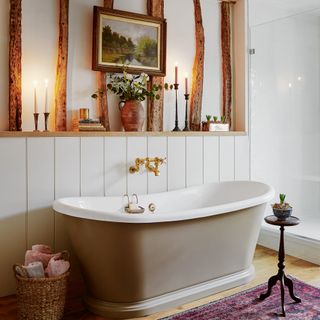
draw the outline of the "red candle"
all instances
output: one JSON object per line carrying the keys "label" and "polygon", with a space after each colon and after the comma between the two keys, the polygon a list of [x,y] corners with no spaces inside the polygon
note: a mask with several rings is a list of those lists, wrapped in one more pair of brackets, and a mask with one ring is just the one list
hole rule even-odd
{"label": "red candle", "polygon": [[178,64],[176,61],[175,66],[175,84],[178,84]]}
{"label": "red candle", "polygon": [[188,73],[185,73],[185,93],[187,96],[188,92]]}

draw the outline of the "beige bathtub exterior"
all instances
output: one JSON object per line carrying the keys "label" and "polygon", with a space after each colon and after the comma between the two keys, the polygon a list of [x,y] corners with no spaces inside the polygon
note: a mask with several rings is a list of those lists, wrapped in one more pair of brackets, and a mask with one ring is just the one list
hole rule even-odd
{"label": "beige bathtub exterior", "polygon": [[123,318],[146,315],[233,287],[246,283],[254,277],[252,262],[255,248],[265,207],[265,203],[247,209],[196,219],[158,223],[123,223],[100,221],[65,216],[69,233],[75,252],[79,259],[87,288],[86,304],[92,312],[104,316]]}

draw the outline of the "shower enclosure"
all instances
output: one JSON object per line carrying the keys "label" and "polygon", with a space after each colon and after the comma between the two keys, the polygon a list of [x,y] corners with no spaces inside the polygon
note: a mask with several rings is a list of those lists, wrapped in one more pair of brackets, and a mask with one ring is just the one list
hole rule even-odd
{"label": "shower enclosure", "polygon": [[[250,46],[255,52],[250,57],[250,122],[251,150],[251,179],[269,183],[276,189],[276,194],[283,193],[287,195],[286,199],[293,207],[293,214],[302,220],[300,225],[287,230],[288,251],[290,253],[320,264],[320,5],[319,1],[289,1],[251,0],[251,22],[249,33]],[[263,224],[260,240],[261,244],[271,247],[277,247],[276,229]],[[270,207],[265,214],[273,214]],[[258,3],[266,5],[258,7]],[[264,16],[260,10],[266,11]]]}

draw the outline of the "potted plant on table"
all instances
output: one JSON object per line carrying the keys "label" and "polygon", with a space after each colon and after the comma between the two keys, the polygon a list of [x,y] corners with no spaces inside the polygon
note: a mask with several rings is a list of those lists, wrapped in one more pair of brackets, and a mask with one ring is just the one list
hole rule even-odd
{"label": "potted plant on table", "polygon": [[[139,75],[134,75],[127,73],[124,69],[122,74],[111,74],[109,78],[109,82],[107,85],[107,89],[120,97],[120,101],[119,106],[121,114],[121,121],[125,131],[142,131],[143,124],[145,119],[145,113],[141,101],[144,101],[147,97],[158,100],[161,96],[156,92],[163,88],[159,85],[154,85],[148,90],[147,85],[149,78],[148,74],[142,73]],[[96,99],[100,96],[107,93],[100,90],[92,94],[92,98]]]}
{"label": "potted plant on table", "polygon": [[292,207],[289,205],[290,204],[285,202],[286,195],[285,194],[281,194],[279,195],[280,201],[280,203],[276,203],[272,205],[273,212],[276,217],[280,220],[286,220],[289,216],[290,218],[292,211]]}

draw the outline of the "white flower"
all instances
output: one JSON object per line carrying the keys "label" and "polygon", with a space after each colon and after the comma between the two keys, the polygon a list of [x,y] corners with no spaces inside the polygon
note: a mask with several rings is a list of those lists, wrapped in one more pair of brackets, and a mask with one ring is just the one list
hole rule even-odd
{"label": "white flower", "polygon": [[143,73],[142,72],[140,76],[143,80],[148,81],[149,81],[149,76],[147,74]]}

